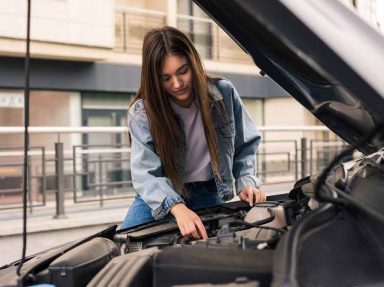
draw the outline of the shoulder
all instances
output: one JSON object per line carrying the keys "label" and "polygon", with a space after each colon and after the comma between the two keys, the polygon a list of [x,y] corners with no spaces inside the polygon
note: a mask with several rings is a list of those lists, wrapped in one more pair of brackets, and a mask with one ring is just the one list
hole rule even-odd
{"label": "shoulder", "polygon": [[234,88],[233,87],[232,83],[227,79],[225,78],[218,78],[220,79],[215,79],[214,78],[213,83],[218,89],[222,90],[226,90]]}
{"label": "shoulder", "polygon": [[133,116],[141,114],[145,114],[145,110],[144,101],[142,99],[138,99],[133,103],[129,109],[128,114],[131,116]]}
{"label": "shoulder", "polygon": [[141,99],[136,100],[131,106],[128,111],[128,126],[130,126],[134,123],[141,123],[141,125],[148,126],[148,118],[145,109],[144,101]]}
{"label": "shoulder", "polygon": [[220,93],[223,98],[231,98],[235,95],[237,94],[237,93],[232,83],[228,79],[224,78],[218,78],[210,80],[211,86],[214,86]]}
{"label": "shoulder", "polygon": [[229,80],[225,78],[220,78],[222,79],[218,79],[214,80],[214,82],[216,86],[216,87],[224,89],[232,88],[233,86],[230,80]]}
{"label": "shoulder", "polygon": [[221,99],[224,104],[226,110],[229,111],[237,112],[242,105],[242,101],[236,89],[230,80],[229,80],[225,78],[221,78],[219,79],[215,79],[210,83],[213,83],[213,86],[218,90],[221,97]]}
{"label": "shoulder", "polygon": [[139,99],[132,104],[128,111],[128,116],[127,118],[129,131],[133,139],[137,139],[142,142],[147,142],[150,138],[150,129],[148,120],[143,100]]}
{"label": "shoulder", "polygon": [[[238,98],[238,94],[235,88],[232,83],[228,79],[224,78],[215,78],[209,80],[210,91],[213,96],[215,100],[224,100],[224,102],[228,102],[229,103],[237,99]],[[215,96],[215,91],[216,89],[216,93],[219,96]]]}

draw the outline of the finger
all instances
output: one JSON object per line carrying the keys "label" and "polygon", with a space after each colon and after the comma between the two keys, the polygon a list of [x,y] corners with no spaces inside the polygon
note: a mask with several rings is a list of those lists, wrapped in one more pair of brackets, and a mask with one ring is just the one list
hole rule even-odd
{"label": "finger", "polygon": [[194,239],[200,239],[200,236],[197,231],[196,228],[195,224],[193,222],[189,222],[189,226],[190,234]]}
{"label": "finger", "polygon": [[252,189],[248,190],[248,201],[250,206],[252,207],[254,203],[254,193]]}
{"label": "finger", "polygon": [[191,236],[191,232],[189,228],[189,227],[186,226],[185,229],[185,233],[184,231],[183,237],[191,237],[192,235]]}
{"label": "finger", "polygon": [[203,224],[200,219],[199,217],[199,219],[195,221],[195,224],[197,228],[197,230],[200,236],[200,238],[204,239],[208,239],[208,236],[205,228]]}
{"label": "finger", "polygon": [[256,202],[260,202],[262,198],[262,196],[260,190],[256,189],[255,190],[255,196]]}
{"label": "finger", "polygon": [[245,191],[244,193],[244,190],[240,192],[239,195],[240,199],[244,201],[247,201],[247,196]]}
{"label": "finger", "polygon": [[181,225],[177,225],[179,226],[179,230],[180,230],[182,236],[186,236],[186,231],[183,225],[179,224]]}
{"label": "finger", "polygon": [[262,202],[266,201],[266,196],[263,191],[259,190],[258,191],[258,192],[260,196],[260,198],[258,202]]}

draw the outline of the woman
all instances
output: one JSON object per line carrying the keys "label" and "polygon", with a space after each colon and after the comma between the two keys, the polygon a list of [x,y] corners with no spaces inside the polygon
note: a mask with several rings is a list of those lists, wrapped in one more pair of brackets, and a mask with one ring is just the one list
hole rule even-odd
{"label": "woman", "polygon": [[259,190],[260,180],[255,177],[255,153],[260,140],[259,134],[245,110],[243,103],[231,83],[227,80],[208,77],[198,54],[191,41],[179,30],[167,26],[160,29],[154,29],[147,33],[144,39],[141,81],[141,85],[128,112],[128,123],[131,140],[131,169],[133,186],[137,193],[136,197],[121,227],[126,228],[157,219],[161,219],[170,214],[174,216],[182,235],[207,239],[207,234],[200,218],[193,210],[204,207],[216,205],[233,198],[233,178],[236,186],[236,192],[243,201],[247,201],[251,206],[256,202],[265,201],[265,195]]}

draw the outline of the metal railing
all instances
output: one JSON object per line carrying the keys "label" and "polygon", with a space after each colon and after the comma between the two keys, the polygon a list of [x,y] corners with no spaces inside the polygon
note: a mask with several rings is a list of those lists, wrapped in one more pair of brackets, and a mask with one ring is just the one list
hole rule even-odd
{"label": "metal railing", "polygon": [[[129,146],[121,144],[101,145],[74,145],[70,147],[64,147],[60,140],[63,134],[127,134],[127,127],[29,127],[29,134],[57,134],[56,143],[50,143],[56,149],[48,149],[48,146],[42,147],[31,147],[29,153],[28,203],[31,213],[34,207],[46,205],[46,201],[57,200],[57,216],[64,214],[64,198],[71,198],[75,203],[98,202],[101,207],[106,200],[129,198],[135,195],[131,182],[129,163]],[[340,140],[321,140],[316,137],[316,133],[329,131],[324,127],[314,126],[316,127],[259,127],[260,132],[266,135],[291,132],[295,134],[295,138],[276,140],[267,139],[262,141],[257,154],[257,173],[266,185],[285,182],[295,182],[300,178],[318,171],[336,154],[345,147],[345,143]],[[4,147],[0,150],[0,209],[21,208],[22,158],[23,154],[21,148],[12,148]],[[0,127],[0,134],[12,134],[23,133],[23,127]],[[19,182],[17,188],[7,188],[1,182],[13,177],[18,177]],[[14,198],[16,202],[10,202],[10,198]],[[311,136],[307,136],[309,132],[315,133]],[[19,168],[16,173],[15,167]]]}
{"label": "metal railing", "polygon": [[[243,51],[214,21],[209,18],[177,14],[176,21],[177,28],[187,34],[192,41],[202,57],[206,59],[225,62],[233,62],[250,64],[252,61],[248,54]],[[141,54],[142,50],[142,43],[145,35],[149,30],[166,25],[167,13],[161,11],[145,9],[131,8],[122,6],[118,6],[115,13],[115,50],[119,52],[126,52],[134,54]]]}
{"label": "metal railing", "polygon": [[[126,196],[115,196],[119,193],[116,188],[122,189],[122,193],[125,193],[126,188],[132,185],[132,182],[130,178],[130,170],[126,167],[121,166],[124,163],[130,163],[129,154],[130,150],[127,145],[119,144],[112,145],[77,145],[73,146],[73,153],[72,157],[73,167],[72,181],[73,187],[73,197],[75,203],[98,201],[100,202],[100,206],[103,206],[103,201],[110,199],[120,199],[128,197]],[[92,199],[88,198],[79,199],[78,192],[84,189],[88,190],[93,190],[96,197]],[[112,187],[114,196],[105,198],[105,195],[109,192]],[[113,172],[116,176],[116,171],[120,177],[118,181],[116,178],[111,179]],[[111,164],[115,164],[118,167],[110,168],[107,167]],[[82,182],[78,183],[78,177],[84,179]],[[78,161],[81,160],[80,171],[79,170]],[[88,191],[88,197],[91,195]]]}
{"label": "metal railing", "polygon": [[[280,179],[279,183],[285,181],[297,181],[299,174],[298,175],[299,170],[298,159],[300,151],[298,147],[298,140],[263,140],[261,143],[261,148],[257,153],[256,161],[257,167],[257,172],[258,176],[262,179],[264,183],[268,183],[267,176],[272,174],[276,175],[280,175],[291,174],[293,177],[283,180]],[[284,144],[286,150],[280,151],[271,151],[269,152],[265,151],[268,144],[272,143],[279,143]],[[284,168],[279,167],[280,165],[275,163],[280,162],[286,163],[286,167]],[[266,165],[269,163],[273,166],[274,164],[277,168],[272,167],[270,168]],[[273,157],[274,159],[269,158]]]}
{"label": "metal railing", "polygon": [[142,44],[144,36],[148,31],[154,28],[164,26],[166,23],[166,18],[167,14],[164,12],[153,10],[130,8],[118,6],[115,15],[115,51],[128,52],[134,54],[140,54],[142,49]]}
{"label": "metal railing", "polygon": [[[22,147],[0,147],[0,200],[6,196],[10,197],[21,194],[23,190],[23,168],[24,164],[22,160]],[[46,166],[45,147],[29,147],[27,167],[28,169],[27,195],[28,203],[31,212],[33,207],[44,206],[46,202]],[[31,193],[33,183],[41,190],[41,197],[40,201],[34,200]],[[32,169],[31,171],[32,161],[37,160],[39,161],[40,173],[36,175],[32,175]],[[10,209],[15,208],[14,206],[5,206],[0,209]],[[21,207],[21,205],[16,207],[17,208]]]}

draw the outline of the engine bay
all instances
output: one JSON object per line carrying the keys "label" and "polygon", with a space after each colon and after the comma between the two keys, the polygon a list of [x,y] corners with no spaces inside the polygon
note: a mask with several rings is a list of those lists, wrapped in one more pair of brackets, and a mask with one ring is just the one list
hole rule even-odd
{"label": "engine bay", "polygon": [[[307,177],[297,181],[290,193],[267,197],[267,202],[257,203],[251,208],[246,203],[238,201],[226,203],[215,207],[203,209],[197,211],[207,231],[208,240],[198,240],[182,237],[175,222],[168,220],[154,222],[126,230],[119,231],[113,236],[120,249],[122,257],[131,258],[131,262],[135,262],[145,256],[148,270],[146,274],[152,281],[145,282],[149,286],[332,286],[336,282],[341,286],[360,286],[375,277],[383,283],[379,265],[384,267],[384,261],[374,254],[379,246],[361,246],[365,236],[366,223],[373,221],[363,216],[356,218],[350,214],[357,212],[353,207],[338,199],[336,191],[352,194],[372,203],[372,198],[366,197],[367,192],[366,188],[355,188],[354,184],[362,175],[365,187],[370,180],[365,172],[373,166],[376,173],[382,166],[383,150],[375,154],[361,159],[340,164],[333,168],[322,187],[323,199],[329,198],[330,203],[325,200],[320,200],[317,188],[318,176]],[[359,261],[351,262],[349,254],[358,254],[371,270],[362,274]],[[100,272],[89,286],[102,286],[103,279],[108,278],[108,274]],[[370,191],[382,198],[381,187]],[[353,274],[347,280],[340,275],[346,272]],[[134,283],[138,275],[131,277],[131,286],[141,286]],[[331,273],[337,267],[341,273]],[[334,258],[336,253],[341,256],[341,260]],[[382,178],[382,174],[378,171],[377,178]],[[134,270],[145,270],[141,267]],[[359,221],[365,221],[361,226]]]}
{"label": "engine bay", "polygon": [[[355,161],[340,164],[331,169],[321,189],[321,201],[316,190],[318,176],[307,177],[297,181],[289,193],[267,197],[267,202],[256,203],[252,208],[245,202],[235,201],[196,211],[205,226],[209,239],[197,240],[181,236],[177,225],[172,218],[155,221],[124,230],[117,230],[117,225],[111,226],[92,236],[51,249],[32,256],[24,263],[22,280],[27,284],[49,283],[58,286],[153,286],[157,287],[174,286],[245,286],[364,286],[368,283],[383,283],[384,255],[382,251],[384,239],[384,225],[382,204],[384,197],[382,190],[384,154],[383,150]],[[18,261],[0,269],[1,286],[17,286],[16,270]]]}
{"label": "engine bay", "polygon": [[[118,231],[113,238],[114,242],[118,245],[122,256],[114,259],[95,278],[91,281],[89,286],[102,286],[110,276],[112,265],[116,268],[115,272],[120,274],[121,268],[137,270],[135,274],[129,275],[131,286],[206,286],[189,284],[226,284],[230,282],[236,286],[270,286],[273,272],[273,256],[276,246],[280,239],[289,229],[292,225],[310,210],[308,206],[309,198],[302,193],[297,191],[301,188],[297,187],[289,194],[270,196],[266,202],[258,203],[252,208],[246,203],[238,201],[231,202],[218,206],[202,209],[197,211],[207,231],[208,240],[198,240],[182,237],[176,224],[170,220],[165,220],[153,222],[125,230]],[[153,281],[140,281],[138,278],[152,278]],[[226,285],[206,285],[210,286],[228,286]],[[120,277],[125,281],[126,275]],[[143,276],[137,275],[144,271]],[[139,267],[137,262],[141,262]]]}
{"label": "engine bay", "polygon": [[291,224],[299,218],[301,213],[299,204],[293,200],[287,200],[283,201],[269,201],[258,204],[251,208],[246,203],[240,202],[233,202],[224,204],[220,206],[198,210],[197,213],[200,217],[207,231],[209,240],[196,240],[192,238],[186,238],[182,237],[176,224],[166,220],[143,225],[128,231],[123,231],[116,234],[114,238],[115,242],[118,242],[123,253],[130,253],[153,247],[162,248],[168,246],[184,246],[208,248],[222,248],[251,249],[272,248],[278,239],[288,228],[287,224]]}

